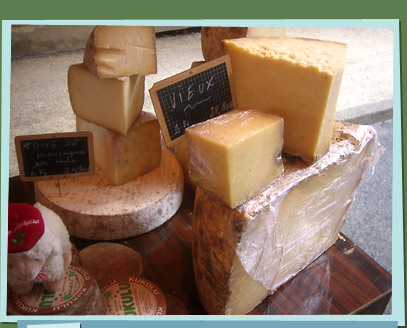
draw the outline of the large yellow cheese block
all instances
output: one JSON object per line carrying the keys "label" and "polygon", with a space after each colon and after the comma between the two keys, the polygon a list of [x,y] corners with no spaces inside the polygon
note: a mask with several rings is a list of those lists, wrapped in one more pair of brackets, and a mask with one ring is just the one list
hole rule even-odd
{"label": "large yellow cheese block", "polygon": [[287,27],[230,27],[208,26],[203,26],[201,29],[201,45],[203,56],[206,61],[212,60],[223,55],[221,47],[221,40],[228,39],[244,37],[266,37],[277,36],[281,37],[286,35],[287,31]]}
{"label": "large yellow cheese block", "polygon": [[144,99],[145,77],[142,75],[136,75],[119,79],[99,79],[91,73],[81,64],[70,65],[68,72],[68,89],[71,103],[74,113],[84,119],[119,133],[125,135],[140,113],[143,107]]}
{"label": "large yellow cheese block", "polygon": [[93,135],[94,150],[95,162],[102,170],[110,181],[116,185],[120,185],[128,182],[143,174],[150,172],[159,166],[161,157],[161,135],[158,121],[154,115],[148,112],[142,111],[125,136],[88,121],[76,116],[77,131],[91,131]]}
{"label": "large yellow cheese block", "polygon": [[222,115],[192,126],[186,129],[186,141],[189,175],[193,183],[216,195],[228,206],[233,208],[243,203],[271,183],[273,179],[279,175],[283,169],[281,154],[283,142],[283,118],[252,109],[247,110],[232,110]]}
{"label": "large yellow cheese block", "polygon": [[145,75],[157,73],[157,62],[156,49],[155,30],[153,26],[96,26],[88,39],[83,60],[84,64],[93,74],[99,78],[115,78],[134,75]]}
{"label": "large yellow cheese block", "polygon": [[376,144],[376,132],[372,127],[338,123],[335,128],[333,143],[329,152],[313,165],[307,165],[301,159],[293,157],[284,159],[284,172],[266,189],[236,209],[231,209],[201,188],[197,189],[194,207],[193,240],[193,263],[196,282],[201,302],[209,314],[247,314],[267,296],[309,264],[336,241],[339,232],[344,223],[346,214],[354,199],[357,190],[366,172],[370,172],[377,159]]}
{"label": "large yellow cheese block", "polygon": [[56,180],[35,181],[35,199],[57,213],[64,222],[70,235],[80,238],[95,240],[109,240],[122,239],[146,233],[163,224],[174,215],[182,203],[184,187],[182,170],[177,160],[163,144],[160,166],[158,168],[125,184],[117,186],[111,183],[96,165],[94,176]]}
{"label": "large yellow cheese block", "polygon": [[345,64],[346,45],[339,43],[309,39],[293,38],[242,38],[222,41],[223,52],[230,54],[238,108],[255,108],[278,115],[284,118],[284,151],[296,156],[302,157],[306,162],[311,163],[326,153],[329,148],[338,97]]}

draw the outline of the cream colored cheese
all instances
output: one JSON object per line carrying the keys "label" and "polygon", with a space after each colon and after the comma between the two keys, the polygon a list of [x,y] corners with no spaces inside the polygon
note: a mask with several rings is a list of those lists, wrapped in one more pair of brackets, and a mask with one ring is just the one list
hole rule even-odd
{"label": "cream colored cheese", "polygon": [[150,26],[96,26],[89,38],[86,46],[83,63],[93,74],[99,78],[116,78],[134,75],[145,75],[157,73],[157,62],[155,32],[154,27]]}
{"label": "cream colored cheese", "polygon": [[125,136],[109,130],[103,127],[85,120],[77,116],[77,131],[91,131],[93,135],[95,163],[105,174],[110,181],[116,185],[120,185],[128,182],[143,174],[150,172],[159,166],[161,155],[161,136],[158,121],[153,114],[146,112],[141,112],[139,117],[132,126]]}
{"label": "cream colored cheese", "polygon": [[193,183],[213,193],[232,209],[244,202],[271,183],[283,170],[281,155],[283,140],[283,120],[279,117],[254,110],[232,110],[222,115],[195,125],[186,130],[186,138],[189,174]]}
{"label": "cream colored cheese", "polygon": [[68,89],[72,108],[75,114],[88,121],[97,124],[121,134],[125,135],[140,113],[143,107],[144,101],[144,89],[145,79],[143,75],[135,75],[121,79],[99,79],[91,73],[81,64],[70,65],[68,73]]}

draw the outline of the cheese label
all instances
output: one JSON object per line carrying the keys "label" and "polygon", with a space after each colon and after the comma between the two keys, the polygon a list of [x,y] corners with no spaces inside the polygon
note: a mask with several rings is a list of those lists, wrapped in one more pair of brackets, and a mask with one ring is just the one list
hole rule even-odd
{"label": "cheese label", "polygon": [[47,292],[41,284],[35,284],[32,290],[28,294],[20,295],[12,294],[12,299],[16,310],[23,314],[38,315],[47,315],[57,313],[68,309],[85,295],[93,283],[93,278],[86,270],[81,267],[71,264],[66,273],[64,282],[60,288],[55,292]]}
{"label": "cheese label", "polygon": [[236,107],[236,102],[234,93],[233,80],[231,77],[231,66],[229,55],[226,55],[183,72],[154,84],[150,91],[151,97],[154,107],[166,144],[170,147],[174,146],[181,141],[186,129],[190,126],[222,114]]}
{"label": "cheese label", "polygon": [[93,136],[91,132],[74,132],[47,134],[29,135],[15,137],[15,144],[21,180],[26,181],[48,180],[72,177],[79,177],[93,175],[95,171],[93,144]]}
{"label": "cheese label", "polygon": [[157,285],[141,277],[128,276],[113,280],[101,289],[103,308],[104,314],[109,315],[166,315],[166,302],[164,294]]}

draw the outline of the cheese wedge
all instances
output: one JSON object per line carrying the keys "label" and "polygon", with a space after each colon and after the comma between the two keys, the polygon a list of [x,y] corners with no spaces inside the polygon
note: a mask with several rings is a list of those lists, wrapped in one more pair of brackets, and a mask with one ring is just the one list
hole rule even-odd
{"label": "cheese wedge", "polygon": [[97,124],[121,134],[125,135],[130,127],[138,117],[143,107],[144,101],[145,77],[142,75],[135,75],[121,79],[99,79],[92,74],[80,63],[75,65],[71,65],[68,71],[68,87],[71,105],[75,114],[88,121]]}
{"label": "cheese wedge", "polygon": [[156,50],[155,29],[151,26],[96,26],[92,32],[87,42],[83,60],[85,67],[96,76],[99,78],[116,78],[134,75],[145,75],[157,73],[157,61]]}
{"label": "cheese wedge", "polygon": [[219,116],[195,125],[186,129],[186,140],[189,174],[192,182],[217,196],[228,206],[232,208],[238,206],[253,196],[272,182],[283,170],[281,155],[283,140],[283,120],[279,117],[255,110],[233,110]]}
{"label": "cheese wedge", "polygon": [[105,174],[110,181],[116,185],[121,185],[155,169],[159,166],[161,155],[161,136],[158,121],[153,114],[146,112],[141,112],[139,117],[132,126],[125,136],[109,130],[103,127],[85,120],[77,116],[77,131],[91,131],[93,135],[95,163]]}
{"label": "cheese wedge", "polygon": [[276,36],[281,37],[286,35],[287,31],[287,27],[222,27],[203,26],[201,29],[201,45],[203,56],[207,62],[223,55],[221,47],[221,41],[225,39],[239,38],[244,37],[267,37]]}
{"label": "cheese wedge", "polygon": [[242,39],[226,40],[222,41],[222,48],[224,52],[230,55],[236,92],[238,108],[254,108],[275,114],[284,118],[284,151],[293,155],[302,157],[307,163],[312,163],[326,153],[329,148],[338,97],[345,64],[346,45],[340,43],[298,38],[240,38]]}
{"label": "cheese wedge", "polygon": [[246,314],[270,294],[313,261],[336,241],[339,232],[344,223],[346,213],[353,201],[361,180],[377,160],[376,143],[376,132],[372,127],[338,123],[335,128],[333,143],[329,152],[317,162],[312,165],[306,165],[302,160],[292,157],[284,159],[284,172],[266,189],[236,209],[231,209],[224,205],[215,197],[198,187],[194,205],[193,242],[193,262],[195,279],[201,302],[208,314]]}

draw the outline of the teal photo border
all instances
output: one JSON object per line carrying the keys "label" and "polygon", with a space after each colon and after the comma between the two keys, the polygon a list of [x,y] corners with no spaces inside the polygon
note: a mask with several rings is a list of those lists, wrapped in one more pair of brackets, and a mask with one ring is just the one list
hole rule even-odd
{"label": "teal photo border", "polygon": [[233,8],[230,4],[212,1],[194,3],[189,1],[164,2],[158,1],[147,4],[139,5],[130,1],[115,1],[114,4],[103,1],[71,1],[63,3],[49,1],[19,1],[12,4],[0,4],[2,46],[1,57],[2,62],[1,69],[1,211],[0,304],[5,304],[6,270],[3,264],[6,260],[5,245],[8,190],[8,167],[10,88],[10,54],[11,24],[59,25],[131,24],[163,26],[238,25],[266,26],[271,23],[276,26],[394,28],[394,60],[393,155],[393,266],[392,273],[393,279],[392,314],[384,316],[235,316],[186,316],[142,317],[135,318],[102,316],[83,317],[8,317],[5,313],[5,306],[1,305],[0,316],[1,327],[25,327],[32,324],[43,324],[81,322],[81,327],[163,327],[233,327],[378,327],[405,327],[405,239],[406,231],[404,207],[406,199],[403,193],[405,163],[405,147],[406,137],[402,129],[406,123],[405,107],[406,61],[407,10],[403,0],[382,2],[376,1],[343,1],[335,3],[327,1],[290,1],[285,3],[269,1],[250,1],[250,5],[234,3]]}

